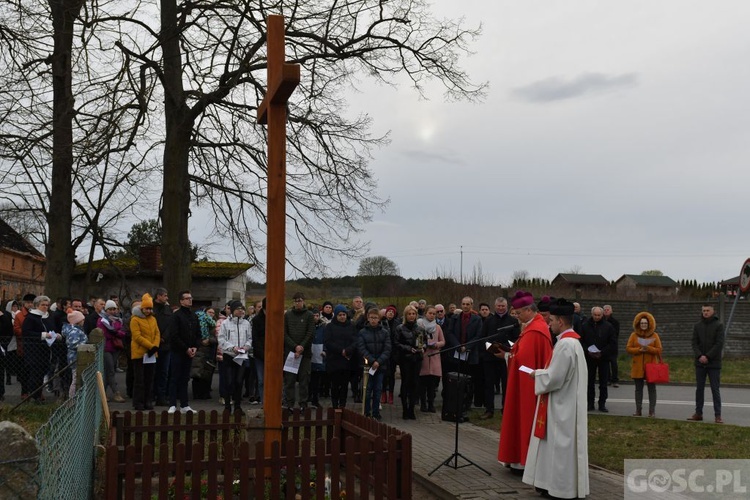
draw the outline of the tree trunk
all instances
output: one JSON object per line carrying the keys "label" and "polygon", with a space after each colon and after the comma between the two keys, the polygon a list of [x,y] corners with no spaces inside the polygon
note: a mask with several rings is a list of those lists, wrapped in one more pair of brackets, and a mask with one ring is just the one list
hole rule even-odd
{"label": "tree trunk", "polygon": [[69,295],[70,286],[75,260],[71,246],[72,220],[71,210],[72,203],[73,135],[74,100],[72,92],[72,51],[75,20],[79,14],[84,0],[50,0],[53,25],[54,48],[51,60],[53,93],[53,117],[52,126],[53,144],[52,167],[52,182],[49,209],[46,215],[49,235],[46,251],[47,264],[45,278],[45,293],[53,298]]}
{"label": "tree trunk", "polygon": [[186,102],[182,80],[182,69],[180,39],[177,27],[177,9],[175,0],[161,0],[161,40],[164,62],[163,67],[164,77],[166,140],[164,153],[163,190],[163,204],[161,214],[163,235],[162,242],[162,257],[164,276],[164,287],[174,296],[179,290],[189,289],[191,282],[191,260],[190,243],[188,237],[188,219],[190,212],[189,158],[190,144],[194,119]]}

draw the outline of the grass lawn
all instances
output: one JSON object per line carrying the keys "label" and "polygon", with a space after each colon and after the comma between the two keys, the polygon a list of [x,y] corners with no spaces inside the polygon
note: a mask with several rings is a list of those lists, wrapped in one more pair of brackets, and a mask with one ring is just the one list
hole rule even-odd
{"label": "grass lawn", "polygon": [[589,459],[590,463],[621,473],[624,468],[624,459],[746,459],[750,442],[750,428],[724,424],[720,425],[705,423],[632,417],[618,417],[602,415],[589,415]]}
{"label": "grass lawn", "polygon": [[[720,425],[706,423],[632,417],[601,415],[588,415],[589,435],[589,463],[619,473],[624,473],[624,459],[746,459],[750,445],[750,428],[724,424]],[[495,430],[500,429],[501,417],[497,412],[493,419],[480,420],[481,410],[473,409],[470,414],[472,424]]]}
{"label": "grass lawn", "polygon": [[[726,358],[722,360],[721,381],[722,384],[741,384],[750,385],[750,370],[747,369],[750,364],[750,358]],[[670,365],[670,382],[695,383],[694,359],[691,357],[683,357],[667,357],[662,360]],[[620,380],[630,380],[630,369],[631,357],[626,354],[621,354],[618,359],[619,376]]]}
{"label": "grass lawn", "polygon": [[13,412],[10,411],[12,406],[5,403],[0,403],[0,421],[11,421],[21,426],[30,434],[34,436],[40,427],[47,422],[54,411],[60,405],[57,403],[52,403],[44,405],[37,405],[32,402],[21,406]]}

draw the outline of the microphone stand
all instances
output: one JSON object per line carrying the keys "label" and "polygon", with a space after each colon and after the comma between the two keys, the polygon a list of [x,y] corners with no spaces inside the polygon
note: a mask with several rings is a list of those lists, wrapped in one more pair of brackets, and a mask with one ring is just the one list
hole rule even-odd
{"label": "microphone stand", "polygon": [[[455,425],[454,450],[452,454],[428,474],[429,477],[443,466],[447,466],[456,469],[471,466],[475,466],[487,475],[491,477],[491,473],[470,459],[459,452],[459,424],[462,419],[459,415],[462,411],[463,407],[461,404],[461,391],[455,390],[455,408],[456,412]],[[434,353],[428,354],[429,357],[460,350],[465,347],[467,348],[479,343],[490,341],[499,337],[502,333],[494,333],[494,334],[451,347],[444,348]],[[467,360],[471,349],[466,349],[465,353],[459,353],[458,362],[458,379],[457,383],[460,383],[462,374],[462,363],[466,363],[461,358],[463,354]],[[498,328],[497,332],[503,330],[515,328],[516,324]],[[459,465],[458,458],[463,459],[466,463]]]}

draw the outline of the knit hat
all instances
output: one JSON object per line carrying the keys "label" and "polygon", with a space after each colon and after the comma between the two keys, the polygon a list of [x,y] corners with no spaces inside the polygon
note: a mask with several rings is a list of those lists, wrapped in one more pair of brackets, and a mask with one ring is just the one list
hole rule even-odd
{"label": "knit hat", "polygon": [[519,309],[534,304],[533,294],[520,290],[511,298],[511,304],[514,309]]}
{"label": "knit hat", "polygon": [[153,300],[152,296],[148,293],[146,293],[142,296],[141,305],[141,309],[146,309],[151,308],[151,310],[154,306]]}
{"label": "knit hat", "polygon": [[347,307],[342,304],[339,304],[335,306],[334,311],[334,316],[337,316],[340,312],[348,313]]}
{"label": "knit hat", "polygon": [[117,309],[118,307],[116,303],[112,300],[107,300],[105,304],[105,310],[113,309]]}
{"label": "knit hat", "polygon": [[326,306],[329,305],[333,308],[333,303],[330,301],[324,301],[322,305],[321,310]]}
{"label": "knit hat", "polygon": [[386,313],[386,315],[388,311],[392,311],[394,315],[394,317],[398,316],[398,312],[395,306],[391,305],[385,309]]}
{"label": "knit hat", "polygon": [[240,309],[245,310],[245,308],[241,301],[238,300],[234,300],[229,303],[230,309],[230,310],[233,314],[235,310]]}
{"label": "knit hat", "polygon": [[80,311],[70,310],[70,311],[67,315],[67,320],[69,324],[74,325],[78,324],[84,321],[85,320],[85,316]]}

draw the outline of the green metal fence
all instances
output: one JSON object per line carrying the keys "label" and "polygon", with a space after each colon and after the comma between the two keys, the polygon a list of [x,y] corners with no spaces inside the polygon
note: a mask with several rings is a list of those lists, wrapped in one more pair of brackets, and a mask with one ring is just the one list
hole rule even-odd
{"label": "green metal fence", "polygon": [[38,430],[36,437],[39,448],[39,465],[37,477],[39,488],[38,499],[88,499],[92,497],[93,492],[95,457],[95,447],[99,442],[99,433],[102,417],[102,412],[97,383],[96,371],[103,371],[103,343],[96,349],[96,361],[83,372],[81,387],[73,398],[69,399],[55,411],[47,423]]}

